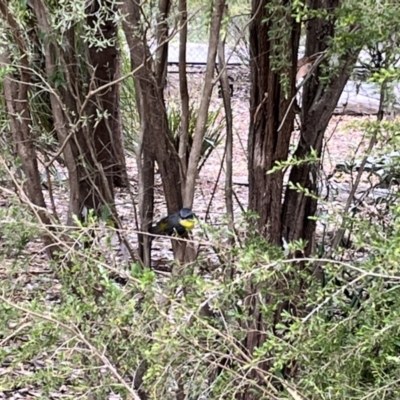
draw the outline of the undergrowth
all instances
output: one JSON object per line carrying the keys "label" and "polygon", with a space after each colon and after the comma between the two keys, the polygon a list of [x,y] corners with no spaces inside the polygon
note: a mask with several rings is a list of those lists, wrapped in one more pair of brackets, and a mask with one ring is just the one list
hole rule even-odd
{"label": "undergrowth", "polygon": [[[219,265],[205,266],[206,258],[200,257],[196,263],[171,278],[135,264],[125,265],[109,256],[112,251],[111,240],[92,241],[88,248],[65,244],[61,248],[59,261],[50,267],[43,262],[39,273],[28,250],[42,228],[27,220],[25,208],[16,203],[2,211],[1,234],[3,238],[0,328],[2,345],[0,349],[0,391],[5,393],[22,388],[37,388],[42,399],[62,390],[66,398],[107,398],[111,393],[133,399],[133,390],[146,392],[151,399],[174,399],[182,392],[190,399],[234,398],[250,380],[250,373],[266,362],[270,366],[264,377],[268,385],[253,387],[260,399],[268,399],[272,392],[278,399],[292,398],[290,388],[308,399],[352,398],[387,399],[398,398],[400,306],[398,253],[400,248],[398,239],[400,207],[391,206],[391,229],[383,233],[379,225],[369,226],[368,236],[364,235],[366,227],[360,220],[355,240],[363,235],[364,259],[353,262],[288,260],[284,252],[254,234],[244,218],[237,226],[239,236],[234,236],[237,245],[231,248],[224,239],[228,231],[209,228],[207,234],[219,257]],[[256,285],[264,319],[271,323],[256,327],[264,332],[265,341],[249,355],[242,345],[253,325],[251,293]],[[310,273],[318,265],[325,275],[322,281]],[[295,376],[288,380],[288,365],[296,371]],[[10,263],[11,248],[16,250]],[[291,244],[290,253],[299,248]],[[282,311],[277,320],[277,308]],[[108,227],[108,236],[114,232]]]}

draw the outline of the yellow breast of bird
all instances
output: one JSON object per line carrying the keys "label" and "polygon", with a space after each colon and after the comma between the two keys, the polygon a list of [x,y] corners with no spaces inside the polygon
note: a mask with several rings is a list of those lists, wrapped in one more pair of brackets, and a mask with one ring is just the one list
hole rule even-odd
{"label": "yellow breast of bird", "polygon": [[188,230],[192,230],[194,228],[195,224],[195,220],[193,219],[180,219],[179,224],[180,222],[180,225],[184,227],[184,228]]}

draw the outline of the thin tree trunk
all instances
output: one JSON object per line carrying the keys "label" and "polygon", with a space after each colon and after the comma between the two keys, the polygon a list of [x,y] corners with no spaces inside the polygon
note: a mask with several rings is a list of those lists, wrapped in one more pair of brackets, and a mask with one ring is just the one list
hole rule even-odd
{"label": "thin tree trunk", "polygon": [[[139,152],[137,159],[142,164],[139,168],[142,175],[140,179],[141,185],[141,198],[140,202],[141,230],[146,233],[151,225],[153,214],[154,190],[154,161],[156,161],[160,170],[167,205],[168,213],[177,212],[182,206],[182,198],[180,184],[179,158],[173,144],[169,133],[167,116],[163,93],[163,87],[159,86],[165,69],[160,66],[156,67],[159,76],[154,75],[149,49],[144,40],[145,34],[140,17],[141,12],[139,3],[125,0],[123,10],[127,17],[123,23],[123,27],[130,50],[131,56],[131,68],[135,71],[134,76],[136,97],[140,115],[142,135]],[[145,233],[139,237],[142,259],[148,266],[150,261],[150,239]],[[160,36],[165,37],[165,28]],[[161,46],[168,46],[167,42]],[[166,62],[165,56],[162,62]]]}
{"label": "thin tree trunk", "polygon": [[142,111],[141,120],[145,121],[142,125],[145,130],[145,135],[149,137],[149,143],[152,143],[150,150],[157,162],[162,177],[164,192],[166,198],[168,211],[170,213],[175,212],[182,207],[182,199],[179,182],[179,159],[174,147],[169,133],[167,116],[163,93],[163,88],[158,87],[157,83],[160,79],[153,74],[152,70],[152,66],[149,48],[144,43],[142,35],[145,33],[140,31],[142,24],[140,17],[140,6],[135,2],[127,0],[124,3],[124,10],[127,16],[126,20],[123,24],[125,33],[131,53],[131,59],[132,69],[136,71],[134,75],[137,94],[140,98],[139,107]]}
{"label": "thin tree trunk", "polygon": [[[70,196],[68,218],[68,224],[73,224],[73,215],[81,215],[84,202],[81,195],[80,168],[75,161],[78,159],[78,151],[73,139],[75,132],[70,133],[68,128],[70,121],[67,115],[69,111],[76,113],[76,101],[74,95],[64,91],[59,96],[53,88],[49,94],[54,123],[60,145],[63,148],[64,158],[69,174]],[[32,0],[28,2],[37,17],[39,33],[47,38],[51,38],[51,33],[52,29],[49,22],[49,13],[44,3],[40,0]],[[57,67],[55,62],[55,58],[57,53],[57,47],[49,40],[45,40],[44,45],[45,69],[48,78],[55,76]],[[78,74],[71,71],[70,79],[75,86],[78,79]],[[72,62],[72,67],[76,62],[75,58],[67,61]],[[73,49],[73,42],[69,42],[69,47]],[[67,111],[63,110],[65,104]],[[74,38],[71,30],[72,40]]]}
{"label": "thin tree trunk", "polygon": [[184,193],[185,191],[184,206],[191,207],[193,203],[197,173],[198,163],[200,159],[202,146],[204,138],[207,119],[212,91],[214,84],[213,80],[215,68],[215,62],[220,34],[221,22],[225,6],[225,0],[214,0],[211,22],[207,62],[201,101],[199,107],[197,120],[194,133],[194,138],[189,160],[188,168]]}
{"label": "thin tree trunk", "polygon": [[151,69],[151,65],[149,61],[150,54],[148,50],[141,41],[140,37],[136,37],[140,21],[140,9],[138,5],[128,0],[124,2],[123,11],[129,15],[129,21],[123,23],[123,27],[128,45],[130,49],[131,69],[136,71],[133,77],[134,79],[136,102],[140,118],[141,128],[140,138],[136,155],[139,177],[139,215],[141,223],[141,232],[138,236],[139,248],[139,257],[144,265],[150,267],[151,265],[151,238],[145,234],[149,229],[152,223],[154,202],[154,160],[155,158],[153,146],[149,132],[148,113],[146,113],[146,91],[141,88],[148,82],[144,68]]}
{"label": "thin tree trunk", "polygon": [[[129,185],[126,167],[125,150],[123,133],[122,118],[120,106],[120,101],[121,85],[120,83],[116,85],[116,90],[113,107],[113,113],[112,117],[114,121],[114,132],[111,132],[115,159],[113,169],[113,183],[115,187],[128,187]],[[119,51],[118,57],[117,68],[115,75],[117,79],[121,77],[121,55]]]}
{"label": "thin tree trunk", "polygon": [[[179,155],[181,166],[181,179],[182,183],[186,182],[187,168],[187,160],[188,140],[190,116],[189,115],[189,98],[187,78],[186,59],[187,31],[188,31],[187,24],[187,0],[179,0],[180,23],[179,42],[179,84],[181,103],[181,121],[179,141]],[[182,184],[182,194],[185,198],[184,190],[186,185]]]}
{"label": "thin tree trunk", "polygon": [[[154,203],[154,186],[155,182],[154,173],[154,154],[152,150],[151,136],[148,133],[147,120],[143,106],[142,96],[140,96],[139,85],[136,79],[135,84],[136,102],[139,107],[139,115],[141,115],[141,131],[136,158],[138,167],[139,179],[139,214],[141,222],[141,232],[148,232],[152,222]],[[151,265],[151,240],[153,239],[144,233],[138,235],[139,247],[139,256],[143,264],[149,268]]]}
{"label": "thin tree trunk", "polygon": [[159,15],[157,19],[158,24],[157,35],[157,40],[158,48],[156,53],[155,68],[155,74],[158,85],[160,91],[165,89],[167,74],[168,48],[168,24],[166,18],[168,17],[171,5],[171,0],[159,0]]}
{"label": "thin tree trunk", "polygon": [[218,51],[219,66],[221,70],[220,75],[220,81],[225,112],[226,126],[226,160],[225,183],[225,200],[228,219],[228,226],[231,232],[234,228],[233,223],[234,222],[233,201],[232,177],[233,147],[233,118],[231,102],[231,96],[228,75],[227,66],[225,60],[225,38],[220,41]]}

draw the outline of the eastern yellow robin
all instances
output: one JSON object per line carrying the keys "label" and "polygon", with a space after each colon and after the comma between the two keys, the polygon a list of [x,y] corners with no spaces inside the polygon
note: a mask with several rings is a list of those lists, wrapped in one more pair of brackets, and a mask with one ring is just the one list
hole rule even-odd
{"label": "eastern yellow robin", "polygon": [[187,208],[183,208],[178,212],[174,213],[167,216],[158,221],[156,225],[150,227],[149,232],[153,234],[162,235],[166,235],[171,236],[175,234],[182,237],[187,235],[186,234],[194,228],[195,222],[194,215],[191,209]]}

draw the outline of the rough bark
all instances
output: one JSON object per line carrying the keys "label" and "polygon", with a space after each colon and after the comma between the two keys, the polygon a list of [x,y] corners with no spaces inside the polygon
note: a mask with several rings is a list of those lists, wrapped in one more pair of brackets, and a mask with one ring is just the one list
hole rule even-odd
{"label": "rough bark", "polygon": [[[317,201],[293,190],[284,190],[282,172],[267,174],[277,161],[287,160],[290,139],[293,127],[294,111],[290,103],[295,93],[295,80],[300,29],[299,25],[288,13],[287,20],[291,37],[288,41],[289,45],[282,54],[289,56],[290,63],[286,71],[288,78],[288,96],[285,96],[280,75],[285,71],[273,72],[271,61],[275,46],[279,45],[268,36],[275,15],[268,19],[265,6],[271,0],[253,1],[253,14],[259,6],[259,15],[255,15],[250,30],[251,72],[252,76],[251,113],[249,144],[249,199],[250,209],[256,211],[260,216],[258,221],[260,230],[269,241],[277,245],[281,245],[283,237],[287,242],[298,239],[309,240],[309,245],[305,252],[310,253],[315,224],[309,217],[315,215]],[[342,91],[356,60],[358,53],[352,50],[344,54],[339,60],[340,68],[328,83],[319,79],[322,71],[321,67],[317,67],[312,76],[304,83],[301,115],[301,135],[295,156],[301,158],[308,156],[313,147],[320,156],[324,132]],[[260,295],[262,284],[255,285],[249,284],[248,306],[250,317],[245,345],[248,352],[252,354],[255,348],[263,344],[268,326],[273,328],[281,319],[282,310],[292,313],[302,312],[290,300],[278,304],[273,321],[265,321],[260,310]],[[334,8],[339,5],[339,0],[310,0],[307,5],[311,8],[321,8],[330,11],[328,19],[312,19],[307,22],[306,57],[314,57],[318,53],[326,49],[330,38],[334,35]],[[316,192],[318,165],[304,164],[291,169],[289,180],[295,184]],[[286,365],[282,372],[284,376],[294,376],[297,366],[294,362]],[[248,388],[238,397],[244,400],[258,399],[257,395]],[[288,290],[285,282],[274,282],[274,290],[281,293]],[[259,370],[268,369],[269,365],[265,362],[258,365]],[[275,300],[266,296],[264,302],[269,303]],[[282,204],[282,193],[286,196]],[[283,0],[281,4],[290,4]]]}
{"label": "rough bark", "polygon": [[297,60],[300,32],[300,25],[289,16],[286,16],[290,35],[288,48],[284,50],[288,59],[288,64],[285,70],[288,83],[288,92],[285,92],[282,82],[282,72],[273,71],[270,58],[275,46],[282,45],[269,37],[272,20],[265,21],[268,15],[265,6],[270,2],[267,0],[258,1],[253,0],[252,4],[253,20],[250,26],[250,65],[252,82],[250,99],[250,126],[248,152],[249,156],[249,209],[259,214],[258,223],[259,231],[273,243],[279,245],[281,244],[281,217],[283,182],[283,172],[279,171],[272,174],[266,174],[278,161],[287,160],[290,140],[293,129],[294,109],[292,108],[287,112],[292,98],[295,94],[295,83]]}
{"label": "rough bark", "polygon": [[[117,130],[122,128],[118,123],[118,110],[119,100],[117,96],[119,92],[118,87],[119,84],[115,84],[99,92],[96,95],[87,105],[85,112],[89,119],[89,141],[94,145],[96,161],[100,163],[102,167],[108,183],[107,188],[110,192],[107,200],[112,200],[114,196],[113,192],[114,172],[116,168],[121,169],[123,164],[118,158],[115,150],[116,146],[121,147],[121,142],[122,134]],[[87,20],[88,26],[94,29],[99,22],[99,14],[103,9],[103,14],[101,29],[98,33],[103,39],[111,42],[111,44],[104,48],[99,48],[92,46],[88,48],[89,59],[92,70],[90,78],[93,84],[96,89],[109,82],[113,81],[117,78],[119,58],[118,50],[116,45],[117,33],[117,26],[111,16],[117,12],[117,8],[114,2],[95,0],[87,11],[88,16]],[[94,181],[95,186],[102,186],[101,174],[96,174]],[[96,117],[99,113],[103,115]]]}
{"label": "rough bark", "polygon": [[[300,139],[295,154],[296,158],[303,159],[310,155],[311,149],[315,149],[319,158],[321,156],[324,134],[344,87],[350,76],[358,56],[358,51],[346,52],[339,60],[340,68],[327,84],[320,81],[321,71],[321,65],[317,68],[314,74],[308,79],[303,88],[303,93],[301,109],[301,126]],[[312,253],[316,220],[308,218],[315,215],[317,208],[317,200],[296,191],[288,189],[285,194],[285,198],[282,213],[282,235],[288,242],[300,239],[307,240],[305,255]],[[313,19],[307,22],[306,26],[307,34],[305,56],[310,57],[327,49],[329,41],[334,35],[334,23],[333,12],[340,4],[339,0],[310,0],[307,5],[312,9],[322,9],[329,10],[332,16],[328,19]],[[288,180],[312,192],[317,194],[318,173],[320,168],[320,163],[304,164],[293,167]]]}
{"label": "rough bark", "polygon": [[[86,113],[91,119],[90,129],[93,141],[95,145],[97,159],[103,167],[111,188],[115,186],[126,187],[126,169],[120,105],[120,81],[97,93],[95,98],[86,107]],[[105,48],[89,47],[88,51],[90,64],[93,71],[91,78],[96,89],[121,77],[121,58],[117,43],[118,33],[118,27],[112,17],[119,11],[115,2],[106,0],[95,0],[87,11],[88,17],[88,25],[94,30],[99,18],[99,12],[104,12],[102,17],[104,21],[98,33],[104,40],[108,40],[111,44]],[[97,120],[93,119],[97,112],[104,113],[109,116],[103,116]]]}
{"label": "rough bark", "polygon": [[[294,109],[290,107],[292,99],[296,92],[295,84],[300,33],[300,24],[291,16],[290,2],[284,0],[281,4],[289,7],[283,16],[270,15],[266,6],[272,2],[269,0],[252,0],[253,19],[250,28],[251,85],[250,106],[250,125],[248,151],[249,155],[249,208],[258,214],[258,229],[272,244],[281,245],[282,229],[281,220],[283,184],[283,171],[267,174],[277,161],[287,160],[294,121]],[[264,318],[261,311],[261,302],[269,303],[274,300],[261,294],[265,283],[254,284],[249,282],[247,302],[249,321],[246,327],[247,335],[244,341],[244,345],[250,355],[264,343],[268,326],[273,327],[275,322]],[[288,64],[279,71],[273,68],[273,59],[277,54],[275,48],[279,48]],[[242,400],[255,400],[259,397],[249,385],[237,397]],[[285,21],[283,39],[276,34],[277,27],[274,22],[278,18]],[[256,365],[260,371],[269,369],[268,361]],[[259,379],[258,373],[253,369],[248,378]],[[274,290],[279,290],[281,282],[274,282]],[[264,296],[264,301],[260,301],[260,296]],[[271,31],[275,31],[275,36],[271,35]]]}

